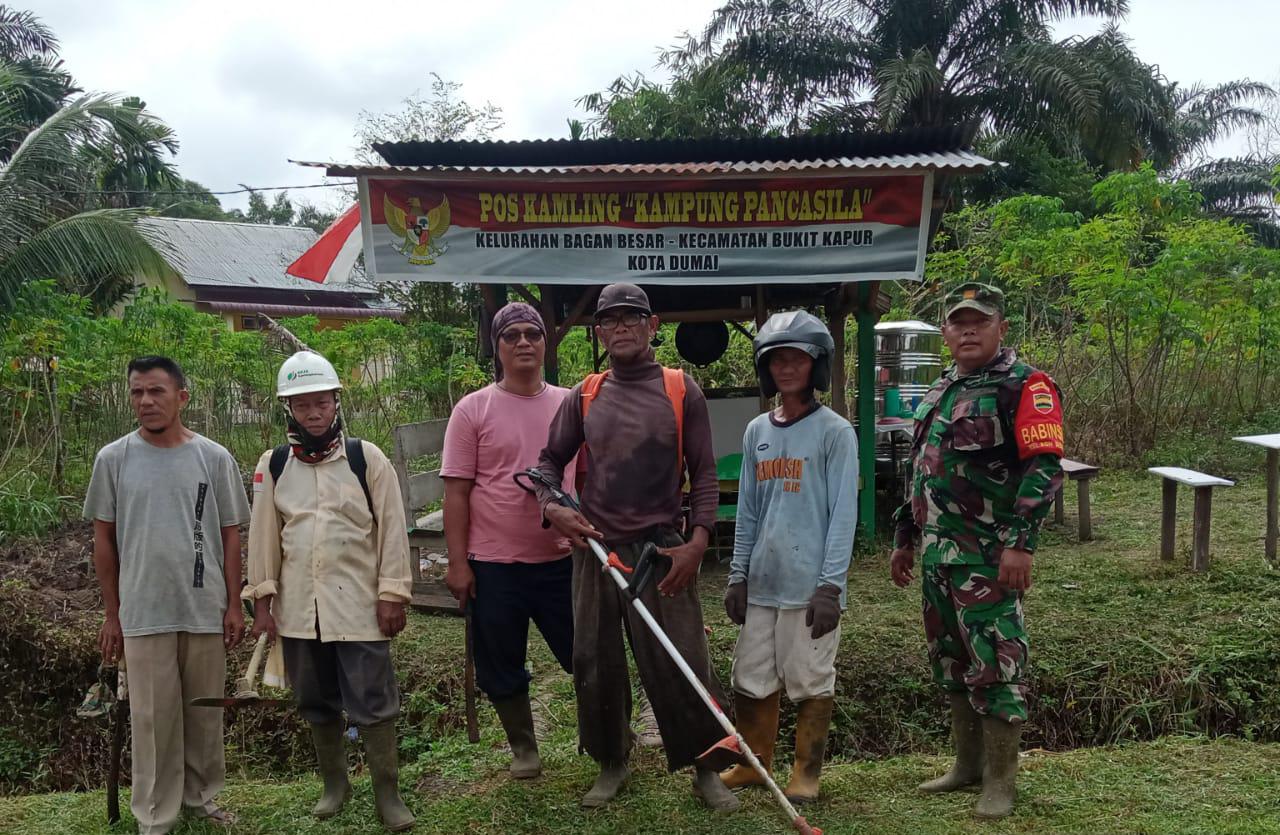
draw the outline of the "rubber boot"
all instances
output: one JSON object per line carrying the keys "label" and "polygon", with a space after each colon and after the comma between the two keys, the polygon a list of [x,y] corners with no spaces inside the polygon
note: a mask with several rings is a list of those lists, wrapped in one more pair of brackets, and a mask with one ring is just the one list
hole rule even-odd
{"label": "rubber boot", "polygon": [[820,697],[800,702],[797,715],[795,749],[795,760],[790,781],[784,793],[794,804],[817,800],[819,793],[819,781],[833,709],[834,697]]}
{"label": "rubber boot", "polygon": [[367,763],[370,772],[376,809],[383,825],[388,831],[397,832],[411,829],[415,822],[415,817],[405,805],[400,796],[398,782],[398,757],[396,733],[394,719],[361,728]]}
{"label": "rubber boot", "polygon": [[[745,740],[767,771],[771,770],[779,723],[780,690],[762,699],[751,698],[741,693],[735,693],[734,703],[736,710],[737,728]],[[752,767],[739,763],[721,774],[724,785],[731,790],[754,785],[763,785],[764,781]]]}
{"label": "rubber boot", "polygon": [[919,790],[928,793],[950,792],[982,782],[983,776],[983,734],[981,717],[970,704],[967,693],[949,693],[952,716],[952,736],[955,752],[955,760],[950,770],[942,776],[920,784]]}
{"label": "rubber boot", "polygon": [[502,723],[512,752],[512,762],[510,768],[510,776],[515,779],[528,779],[538,777],[541,773],[542,767],[534,727],[530,700],[527,692],[505,699],[493,701],[493,705]]}
{"label": "rubber boot", "polygon": [[581,799],[581,807],[586,808],[597,808],[605,806],[614,799],[624,783],[629,773],[625,763],[601,763],[600,772],[588,793]]}
{"label": "rubber boot", "polygon": [[716,770],[698,767],[693,778],[693,793],[709,808],[718,812],[733,812],[739,808],[740,802],[727,787]]}
{"label": "rubber boot", "polygon": [[1000,719],[987,716],[982,721],[985,762],[983,777],[983,790],[974,812],[977,817],[985,819],[999,819],[1007,816],[1012,812],[1016,793],[1015,785],[1017,772],[1021,731],[1021,724],[1012,724]]}
{"label": "rubber boot", "polygon": [[312,810],[312,815],[319,819],[331,818],[339,813],[351,794],[351,785],[348,778],[348,767],[342,721],[323,724],[311,724],[312,738],[316,753],[319,772],[323,782],[323,794]]}

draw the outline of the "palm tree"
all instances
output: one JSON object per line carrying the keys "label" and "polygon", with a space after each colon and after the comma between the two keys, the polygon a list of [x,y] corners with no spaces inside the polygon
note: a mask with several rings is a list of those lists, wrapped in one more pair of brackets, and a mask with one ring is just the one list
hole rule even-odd
{"label": "palm tree", "polygon": [[[89,296],[99,307],[112,305],[139,275],[158,275],[168,267],[163,254],[134,225],[141,214],[135,210],[86,207],[85,196],[96,187],[92,172],[87,177],[78,163],[86,156],[107,156],[116,148],[133,143],[140,113],[111,95],[82,96],[65,105],[24,136],[6,161],[0,163],[0,308],[11,304],[18,286],[32,279],[54,278],[67,289]],[[14,98],[0,73],[0,126],[11,126]]]}
{"label": "palm tree", "polygon": [[172,181],[175,175],[164,155],[177,148],[167,127],[144,109],[141,102],[108,95],[81,95],[68,101],[64,94],[72,85],[50,87],[50,67],[56,66],[56,41],[34,16],[0,7],[0,308],[10,306],[18,288],[28,280],[53,278],[66,289],[89,296],[98,308],[110,306],[124,294],[137,276],[160,274],[168,268],[163,252],[135,226],[140,211],[107,207],[101,197],[104,187],[115,183],[138,182],[150,185]]}
{"label": "palm tree", "polygon": [[1127,12],[1127,0],[812,0],[731,0],[717,11],[699,38],[688,37],[684,45],[664,57],[677,74],[694,74],[732,67],[745,69],[748,79],[741,94],[786,131],[810,126],[890,129],[968,124],[982,125],[1000,133],[1037,130],[1062,117],[1079,122],[1093,119],[1109,78],[1075,41],[1053,41],[1050,26],[1053,21],[1081,13],[1115,18]]}

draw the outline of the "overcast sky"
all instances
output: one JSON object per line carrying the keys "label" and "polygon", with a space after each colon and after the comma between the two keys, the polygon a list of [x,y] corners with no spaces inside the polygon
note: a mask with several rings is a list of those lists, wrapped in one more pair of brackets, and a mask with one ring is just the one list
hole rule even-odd
{"label": "overcast sky", "polygon": [[[503,108],[503,139],[567,137],[566,119],[580,115],[573,102],[582,94],[602,89],[618,75],[641,70],[660,79],[653,65],[659,48],[673,43],[684,30],[699,31],[723,0],[647,0],[643,3],[603,2],[599,0],[357,3],[275,0],[196,2],[178,0],[43,0],[32,7],[60,38],[64,63],[85,89],[136,94],[175,129],[182,146],[177,161],[181,174],[216,190],[323,182],[320,172],[291,165],[287,159],[352,160],[353,127],[360,110],[387,111],[416,90],[429,91],[432,72],[462,84],[462,97],[474,104],[490,102]],[[1213,83],[1244,77],[1273,82],[1280,78],[1280,2],[1268,0],[1131,0],[1131,13],[1122,26],[1145,62],[1156,63],[1171,80]],[[313,189],[293,195],[324,206],[337,200],[329,189]],[[1101,23],[1085,19],[1060,26],[1063,35],[1095,32]],[[222,197],[224,207],[245,206],[245,196]]]}

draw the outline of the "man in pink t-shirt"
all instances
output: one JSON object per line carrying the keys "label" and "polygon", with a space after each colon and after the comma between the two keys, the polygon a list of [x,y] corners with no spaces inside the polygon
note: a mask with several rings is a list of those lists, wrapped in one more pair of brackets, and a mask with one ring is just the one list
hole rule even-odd
{"label": "man in pink t-shirt", "polygon": [[537,499],[514,483],[513,475],[536,465],[551,422],[569,390],[544,383],[542,373],[546,342],[542,319],[532,306],[518,302],[506,305],[495,315],[491,330],[494,349],[496,382],[463,398],[453,410],[446,433],[441,474],[445,481],[444,515],[449,564],[446,582],[462,608],[470,607],[478,687],[488,695],[504,726],[513,755],[511,775],[516,778],[534,778],[542,772],[528,693],[530,676],[525,667],[529,620],[533,621],[564,670],[571,672],[573,637],[570,543],[553,528],[544,528]]}

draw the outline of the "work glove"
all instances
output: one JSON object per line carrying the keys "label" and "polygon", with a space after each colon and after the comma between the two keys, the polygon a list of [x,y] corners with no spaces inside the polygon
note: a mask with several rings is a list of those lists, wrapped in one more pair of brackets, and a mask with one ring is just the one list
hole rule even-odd
{"label": "work glove", "polygon": [[747,596],[747,584],[744,580],[728,585],[724,597],[724,604],[726,613],[731,622],[740,626],[744,624],[748,605]]}
{"label": "work glove", "polygon": [[812,595],[806,612],[805,625],[811,627],[811,638],[815,640],[831,632],[837,627],[841,612],[839,599],[841,590],[833,586],[827,585],[820,585]]}

